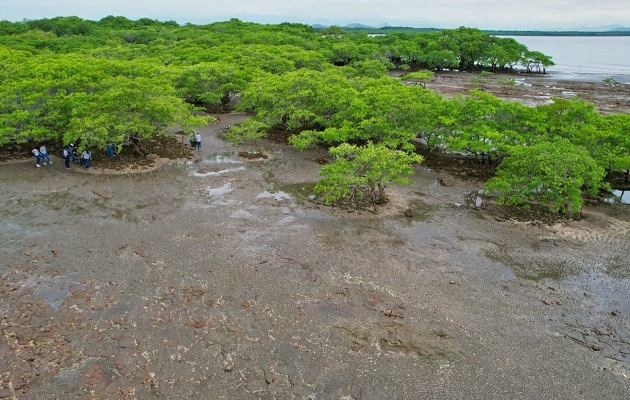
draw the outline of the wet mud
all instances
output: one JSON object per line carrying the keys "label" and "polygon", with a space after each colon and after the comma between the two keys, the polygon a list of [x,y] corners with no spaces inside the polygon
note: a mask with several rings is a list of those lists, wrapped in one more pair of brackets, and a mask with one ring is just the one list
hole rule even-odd
{"label": "wet mud", "polygon": [[245,116],[231,113],[201,131],[204,145],[195,160],[172,163],[150,172],[131,174],[86,174],[76,170],[65,171],[61,162],[37,170],[26,162],[0,165],[0,398],[223,399],[288,398],[321,399],[448,398],[485,399],[524,398],[621,399],[630,391],[630,217],[628,207],[617,204],[587,205],[582,220],[535,224],[494,216],[486,199],[479,208],[465,199],[480,189],[481,181],[460,178],[440,169],[417,166],[413,186],[388,188],[389,205],[381,209],[351,212],[322,206],[311,194],[320,167],[317,152],[298,152],[281,143],[264,142],[267,159],[247,159],[237,154],[253,150],[249,145],[233,146],[220,138],[224,126],[240,122]]}

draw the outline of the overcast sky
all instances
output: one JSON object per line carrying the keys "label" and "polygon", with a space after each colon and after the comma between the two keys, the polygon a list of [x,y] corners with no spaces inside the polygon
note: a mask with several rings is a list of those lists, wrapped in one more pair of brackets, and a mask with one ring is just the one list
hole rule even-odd
{"label": "overcast sky", "polygon": [[20,21],[24,19],[38,19],[59,16],[77,16],[84,19],[97,20],[109,15],[124,16],[133,20],[145,17],[162,21],[174,20],[180,23],[204,24],[236,18],[250,22],[267,23],[298,22],[307,24],[344,25],[355,23],[377,26],[383,24],[398,26],[453,28],[463,26],[484,29],[539,29],[556,30],[617,25],[630,26],[630,2],[626,0],[405,0],[189,0],[0,0],[0,20]]}

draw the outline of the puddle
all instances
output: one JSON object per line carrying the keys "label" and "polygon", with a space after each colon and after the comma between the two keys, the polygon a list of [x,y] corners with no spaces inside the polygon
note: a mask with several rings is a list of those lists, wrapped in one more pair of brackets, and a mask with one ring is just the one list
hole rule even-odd
{"label": "puddle", "polygon": [[288,193],[280,191],[275,193],[271,193],[271,192],[265,190],[265,191],[257,195],[256,198],[271,198],[275,200],[275,201],[288,200],[293,199],[293,197]]}
{"label": "puddle", "polygon": [[237,210],[230,214],[230,217],[235,219],[246,220],[252,220],[256,218],[253,214],[245,210],[241,209]]}
{"label": "puddle", "polygon": [[66,298],[67,298],[71,295],[70,286],[81,287],[81,285],[72,281],[67,277],[38,277],[32,276],[22,283],[22,288],[33,288],[33,292],[32,296],[33,300],[43,299],[47,305],[56,310],[62,305]]}
{"label": "puddle", "polygon": [[583,294],[583,301],[593,310],[607,314],[613,310],[630,310],[630,296],[627,295],[628,291],[628,282],[624,280],[618,280],[614,277],[607,275],[596,273],[584,274],[566,279],[564,284],[572,288],[575,292]]}
{"label": "puddle", "polygon": [[233,191],[232,184],[229,182],[223,185],[223,186],[215,188],[209,187],[203,190],[201,193],[202,196],[215,197],[219,197],[225,194],[229,193]]}
{"label": "puddle", "polygon": [[611,277],[620,280],[630,280],[630,262],[626,255],[617,254],[611,257],[607,260],[606,269],[606,274]]}
{"label": "puddle", "polygon": [[612,193],[612,197],[607,198],[605,201],[612,204],[617,203],[626,204],[630,204],[630,191],[628,190],[613,190]]}
{"label": "puddle", "polygon": [[518,278],[536,281],[539,281],[544,279],[559,280],[572,276],[580,274],[581,270],[580,266],[576,263],[569,260],[556,259],[548,258],[544,259],[524,256],[525,255],[509,254],[500,250],[488,250],[485,255],[491,260],[502,263],[512,269],[514,273]]}
{"label": "puddle", "polygon": [[215,155],[204,156],[199,162],[203,164],[243,164],[243,162],[238,155],[213,154]]}
{"label": "puddle", "polygon": [[[194,169],[190,174],[191,176],[198,177],[218,176],[228,173],[246,170],[246,168],[244,164],[237,155],[230,155],[214,154],[203,157],[203,159],[186,164]],[[237,164],[241,166],[230,166],[230,165]]]}
{"label": "puddle", "polygon": [[453,204],[458,207],[467,206],[473,208],[481,208],[483,204],[483,194],[484,196],[483,190],[480,190],[476,192],[469,192],[461,196],[465,202],[461,203],[457,202]]}
{"label": "puddle", "polygon": [[338,218],[332,215],[323,212],[310,210],[297,209],[294,214],[302,218],[312,220],[319,220],[328,221],[337,220]]}
{"label": "puddle", "polygon": [[219,170],[212,170],[204,172],[201,170],[196,171],[191,173],[191,176],[198,177],[218,176],[221,175],[232,172],[236,172],[245,170],[247,169],[243,166],[240,167],[223,169]]}
{"label": "puddle", "polygon": [[303,205],[305,200],[313,200],[317,197],[314,193],[314,188],[317,183],[309,182],[300,182],[302,183],[285,184],[279,185],[279,189],[283,192],[289,193],[291,195],[296,199],[299,205]]}
{"label": "puddle", "polygon": [[405,216],[401,216],[397,219],[408,221],[419,221],[424,222],[429,220],[435,211],[435,207],[427,204],[421,200],[417,199],[409,202],[409,207],[411,210],[411,217]]}

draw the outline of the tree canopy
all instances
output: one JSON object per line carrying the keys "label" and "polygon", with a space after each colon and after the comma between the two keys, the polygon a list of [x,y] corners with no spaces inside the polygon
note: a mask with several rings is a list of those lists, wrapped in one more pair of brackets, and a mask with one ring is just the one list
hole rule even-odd
{"label": "tree canopy", "polygon": [[[204,25],[183,25],[144,18],[135,21],[119,16],[109,16],[95,22],[70,16],[18,22],[0,21],[0,144],[48,141],[79,142],[84,146],[134,143],[163,133],[175,124],[185,129],[206,124],[209,118],[199,113],[206,109],[229,110],[235,107],[252,114],[251,122],[233,132],[233,138],[258,140],[271,130],[287,131],[295,148],[323,147],[339,158],[324,170],[324,186],[336,193],[345,193],[334,182],[368,188],[373,198],[389,182],[403,182],[412,164],[420,160],[413,155],[417,144],[470,155],[485,163],[503,160],[496,179],[488,184],[507,202],[537,200],[550,204],[555,209],[572,211],[581,205],[577,192],[601,188],[601,171],[630,170],[630,115],[600,115],[591,104],[579,99],[554,99],[547,105],[535,107],[501,100],[482,90],[493,72],[518,68],[540,74],[553,64],[551,57],[508,38],[495,37],[474,28],[411,32],[391,30],[379,36],[332,27],[318,31],[304,24],[261,25],[236,19]],[[479,72],[476,90],[448,99],[429,90],[434,75],[446,69]],[[553,161],[563,177],[583,174],[571,181],[572,191],[557,184],[548,164]],[[391,78],[387,72],[393,68],[410,72],[401,79]],[[572,154],[561,164],[558,148]],[[525,169],[526,159],[539,164],[535,169]],[[538,183],[535,187],[524,185],[523,176]],[[508,80],[501,83],[507,92],[514,82]],[[576,167],[588,164],[590,173]],[[532,154],[533,149],[550,155]],[[561,194],[570,202],[558,201]]]}

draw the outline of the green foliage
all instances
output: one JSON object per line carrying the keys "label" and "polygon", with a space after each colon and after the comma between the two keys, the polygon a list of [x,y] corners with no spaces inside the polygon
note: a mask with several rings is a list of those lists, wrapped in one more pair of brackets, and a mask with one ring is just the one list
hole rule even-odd
{"label": "green foliage", "polygon": [[5,73],[13,79],[0,81],[0,127],[0,141],[5,143],[34,141],[61,140],[65,143],[81,142],[90,147],[103,145],[107,143],[126,144],[132,139],[146,139],[150,136],[163,133],[167,127],[177,124],[205,125],[209,118],[195,116],[195,109],[176,96],[168,75],[141,59],[131,62],[120,63],[102,59],[69,55],[42,54],[30,57],[22,57],[7,65]]}
{"label": "green foliage", "polygon": [[486,86],[488,85],[489,81],[488,79],[480,76],[473,76],[470,81],[473,87],[477,90],[484,91]]}
{"label": "green foliage", "polygon": [[289,130],[302,130],[328,126],[332,118],[347,105],[352,96],[353,90],[351,83],[339,71],[333,70],[322,72],[301,69],[281,76],[268,74],[262,75],[248,86],[247,90],[242,93],[242,99],[238,109],[245,111],[256,111],[255,118],[269,126]]}
{"label": "green foliage", "polygon": [[497,117],[504,105],[502,101],[491,95],[480,91],[473,91],[470,96],[457,96],[450,101],[452,118],[449,122],[450,134],[445,140],[450,150],[474,154],[480,162],[487,155],[495,156],[505,148],[505,134],[501,132]]}
{"label": "green foliage", "polygon": [[404,82],[416,85],[420,85],[424,88],[426,88],[426,83],[432,80],[435,76],[434,72],[426,70],[420,70],[415,72],[409,73],[400,78]]}
{"label": "green foliage", "polygon": [[[414,150],[418,141],[428,147],[473,154],[481,161],[497,160],[506,155],[513,160],[546,140],[566,148],[568,152],[587,151],[588,157],[583,164],[597,163],[592,171],[630,169],[629,116],[601,116],[593,105],[579,99],[553,99],[552,103],[534,108],[502,100],[478,90],[449,100],[424,88],[435,72],[447,69],[482,71],[472,84],[484,91],[493,72],[524,66],[529,72],[543,73],[553,62],[550,57],[530,49],[511,38],[496,37],[476,29],[463,27],[450,30],[378,29],[387,35],[369,37],[366,32],[332,27],[318,32],[303,24],[260,25],[235,19],[200,26],[144,18],[134,21],[124,17],[109,16],[95,22],[69,17],[16,22],[0,21],[0,144],[48,141],[80,142],[85,146],[132,143],[158,135],[175,125],[187,130],[208,122],[195,105],[216,105],[228,110],[236,102],[239,110],[254,114],[251,120],[227,133],[230,140],[259,142],[271,129],[293,133],[289,140],[297,149],[333,147],[344,152],[328,167],[321,187],[329,201],[358,196],[383,201],[379,187],[412,163],[401,156]],[[551,198],[541,199],[539,189],[532,189],[538,200],[572,210],[579,201],[571,191],[570,204],[561,204]],[[387,70],[397,67],[411,72],[400,80],[388,77]],[[496,80],[506,94],[517,82],[503,78]],[[588,188],[599,187],[594,176],[583,183]],[[513,175],[531,176],[532,171],[512,169]],[[563,193],[554,181],[545,192]]]}
{"label": "green foliage", "polygon": [[348,34],[348,32],[339,26],[333,25],[319,30],[319,34],[323,36],[342,37]]}
{"label": "green foliage", "polygon": [[370,142],[365,146],[358,146],[345,143],[330,149],[330,154],[337,159],[334,163],[324,166],[321,171],[321,175],[326,176],[315,185],[315,192],[322,195],[326,204],[342,202],[348,202],[356,204],[368,200],[372,205],[386,202],[385,187],[391,182],[402,184],[410,184],[409,176],[413,174],[412,164],[422,162],[422,157],[416,154],[411,155],[403,151],[390,149],[382,145],[376,145]]}
{"label": "green foliage", "polygon": [[520,62],[522,65],[526,67],[527,72],[545,73],[547,67],[554,66],[555,64],[552,60],[552,58],[540,52],[536,51],[525,51],[522,56]]}
{"label": "green foliage", "polygon": [[511,88],[515,87],[517,83],[514,79],[508,78],[500,78],[498,79],[497,80],[497,84],[498,84],[502,87],[503,91],[504,94],[508,95]]}
{"label": "green foliage", "polygon": [[[595,159],[599,159],[606,155],[601,152],[602,148],[598,147],[601,137],[606,135],[601,131],[602,123],[602,115],[597,112],[594,105],[578,98],[566,99],[554,98],[552,103],[537,107],[541,120],[540,133],[549,137],[561,137],[569,139],[574,144],[583,146],[589,150]],[[605,164],[604,160],[601,165]]]}
{"label": "green foliage", "polygon": [[421,88],[406,86],[388,78],[366,79],[357,81],[356,88],[343,90],[341,106],[336,107],[336,112],[318,129],[306,129],[289,140],[300,148],[322,144],[329,145],[337,145],[345,142],[356,143],[365,143],[369,141],[382,144],[393,149],[404,149],[410,151],[415,149],[411,142],[421,131],[434,130],[435,124],[430,117],[437,110],[430,107],[442,98]]}
{"label": "green foliage", "polygon": [[621,83],[617,80],[616,79],[611,77],[608,77],[602,80],[608,86],[615,87],[620,85]]}
{"label": "green foliage", "polygon": [[504,159],[497,170],[497,174],[486,183],[485,188],[488,192],[497,194],[499,202],[512,205],[525,205],[530,202],[537,201],[548,206],[553,211],[567,212],[574,213],[580,211],[583,203],[582,191],[595,195],[600,190],[608,187],[604,181],[605,173],[603,168],[599,166],[583,147],[575,145],[565,139],[558,138],[551,141],[544,141],[530,146],[513,148],[509,156]]}
{"label": "green foliage", "polygon": [[231,127],[226,134],[226,138],[234,144],[238,144],[244,141],[253,141],[257,149],[259,154],[264,154],[264,150],[260,145],[260,140],[267,136],[269,127],[267,124],[251,119],[249,119],[240,125]]}
{"label": "green foliage", "polygon": [[590,138],[589,148],[593,157],[597,160],[598,164],[605,168],[608,172],[622,170],[630,171],[630,134],[630,114],[611,114],[601,118],[598,126],[597,135]]}
{"label": "green foliage", "polygon": [[367,77],[377,79],[386,76],[387,72],[387,64],[380,60],[362,60],[352,62],[345,68],[350,71],[348,75],[351,77]]}
{"label": "green foliage", "polygon": [[182,125],[203,126],[211,119],[206,116],[193,116],[194,108],[184,103],[182,99],[174,96],[173,88],[154,80],[142,77],[138,78],[118,77],[104,80],[96,94],[78,93],[69,96],[75,105],[70,122],[64,135],[64,142],[81,142],[90,147],[100,147],[109,142],[124,144],[128,144],[137,140],[145,140],[154,135],[164,133],[166,128],[179,121]]}
{"label": "green foliage", "polygon": [[233,64],[219,62],[205,63],[198,64],[182,68],[176,81],[176,87],[180,96],[193,104],[220,105],[223,110],[228,110],[231,101],[235,95],[241,92],[253,78],[254,70],[250,68],[240,68]]}

